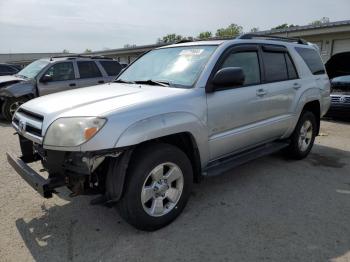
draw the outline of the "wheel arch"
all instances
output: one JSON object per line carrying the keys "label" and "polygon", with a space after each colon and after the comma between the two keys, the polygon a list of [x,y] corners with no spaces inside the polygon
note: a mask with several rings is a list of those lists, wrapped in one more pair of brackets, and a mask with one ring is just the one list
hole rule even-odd
{"label": "wheel arch", "polygon": [[106,195],[109,201],[113,202],[117,202],[123,196],[125,189],[127,179],[127,175],[129,164],[132,160],[138,153],[141,148],[152,145],[152,144],[161,143],[171,144],[171,145],[175,146],[185,153],[189,159],[191,163],[193,174],[193,179],[195,183],[199,183],[202,177],[202,173],[200,157],[197,145],[195,140],[192,134],[188,132],[182,132],[178,133],[169,135],[146,141],[136,145],[125,148],[122,154],[119,158],[115,159],[111,159],[107,164],[109,165],[109,169],[107,173],[108,178],[106,180]]}
{"label": "wheel arch", "polygon": [[319,100],[314,100],[307,102],[304,106],[301,112],[307,111],[311,112],[315,115],[316,119],[317,126],[316,135],[318,135],[319,134],[320,126],[321,108]]}
{"label": "wheel arch", "polygon": [[177,147],[184,152],[189,159],[191,163],[193,172],[194,182],[200,182],[201,178],[201,161],[198,146],[194,137],[190,132],[180,132],[182,133],[177,133],[161,137],[147,141],[137,145],[137,147],[147,145],[154,143],[163,143],[170,144]]}

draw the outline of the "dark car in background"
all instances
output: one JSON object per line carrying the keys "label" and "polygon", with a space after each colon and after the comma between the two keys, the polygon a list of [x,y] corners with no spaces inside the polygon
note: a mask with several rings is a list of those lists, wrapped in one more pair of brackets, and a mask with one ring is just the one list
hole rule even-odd
{"label": "dark car in background", "polygon": [[336,77],[331,80],[331,104],[330,108],[328,112],[328,115],[343,117],[349,117],[350,115],[350,75],[346,75],[342,76]]}
{"label": "dark car in background", "polygon": [[329,77],[331,82],[331,106],[326,115],[335,118],[350,118],[350,52],[343,53],[339,53],[334,55],[329,59],[325,65]]}
{"label": "dark car in background", "polygon": [[113,81],[123,68],[118,61],[104,57],[75,55],[73,56],[63,56],[39,59],[33,62],[14,75],[0,76],[0,104],[1,114],[6,120],[10,121],[15,112],[20,105],[33,98],[45,95],[63,91],[106,83]]}
{"label": "dark car in background", "polygon": [[21,69],[20,67],[16,65],[0,63],[0,76],[11,75],[13,75],[19,72]]}

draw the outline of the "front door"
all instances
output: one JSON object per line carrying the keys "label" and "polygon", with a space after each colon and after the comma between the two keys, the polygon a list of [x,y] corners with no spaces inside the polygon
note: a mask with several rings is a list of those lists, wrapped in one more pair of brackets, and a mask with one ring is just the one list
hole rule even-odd
{"label": "front door", "polygon": [[259,87],[261,83],[261,71],[260,66],[261,62],[259,56],[258,47],[253,44],[248,46],[237,46],[226,52],[223,56],[219,65],[214,70],[218,71],[222,68],[229,67],[238,67],[242,68],[245,75],[245,81],[242,86],[227,88],[207,94],[208,116],[209,139],[210,161],[233,152],[242,150],[260,142],[262,138],[260,137],[257,123],[264,120],[263,107],[261,96],[259,96]]}

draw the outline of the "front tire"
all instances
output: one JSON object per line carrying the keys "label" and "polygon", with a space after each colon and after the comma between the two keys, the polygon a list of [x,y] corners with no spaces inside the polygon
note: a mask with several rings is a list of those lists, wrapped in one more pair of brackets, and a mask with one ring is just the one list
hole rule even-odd
{"label": "front tire", "polygon": [[23,97],[18,97],[20,98],[8,98],[3,102],[2,107],[2,116],[8,121],[12,121],[12,118],[15,112],[18,108],[21,105],[27,101],[29,100]]}
{"label": "front tire", "polygon": [[191,163],[185,153],[178,148],[168,144],[154,144],[142,148],[136,151],[130,163],[130,168],[127,173],[127,180],[124,193],[117,205],[117,209],[121,216],[130,224],[141,230],[151,231],[156,230],[165,226],[172,222],[183,210],[189,198],[192,187],[193,179],[193,175]]}
{"label": "front tire", "polygon": [[304,158],[308,155],[312,148],[316,136],[317,124],[315,115],[309,111],[304,111],[301,116],[291,137],[291,142],[289,146],[286,150],[287,155],[292,158],[299,160]]}

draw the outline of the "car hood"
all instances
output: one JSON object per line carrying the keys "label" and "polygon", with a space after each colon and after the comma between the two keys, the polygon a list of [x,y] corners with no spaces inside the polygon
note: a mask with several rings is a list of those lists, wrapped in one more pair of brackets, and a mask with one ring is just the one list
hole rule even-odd
{"label": "car hood", "polygon": [[346,76],[342,76],[331,79],[331,83],[334,84],[345,84],[349,85],[350,83],[350,75],[344,75]]}
{"label": "car hood", "polygon": [[16,83],[24,81],[24,79],[16,76],[14,75],[9,75],[5,76],[0,76],[0,88],[7,86],[7,85]]}
{"label": "car hood", "polygon": [[24,109],[44,116],[44,118],[53,120],[60,117],[89,116],[107,116],[118,110],[132,106],[137,104],[155,101],[165,97],[171,96],[175,94],[186,92],[188,89],[171,88],[159,86],[114,83],[107,84],[72,90],[58,93],[37,98],[29,101],[21,106]]}

